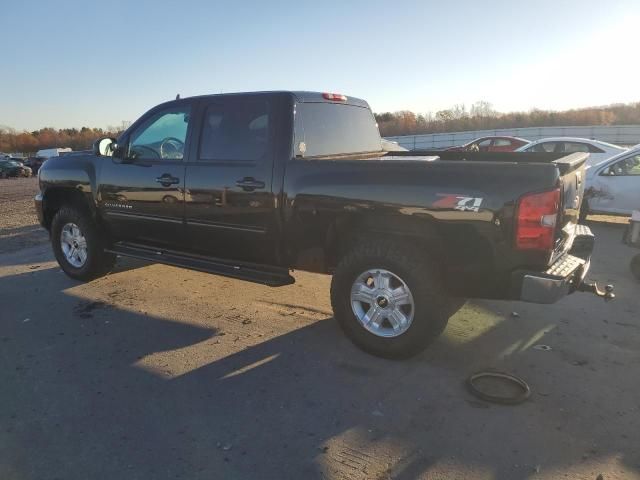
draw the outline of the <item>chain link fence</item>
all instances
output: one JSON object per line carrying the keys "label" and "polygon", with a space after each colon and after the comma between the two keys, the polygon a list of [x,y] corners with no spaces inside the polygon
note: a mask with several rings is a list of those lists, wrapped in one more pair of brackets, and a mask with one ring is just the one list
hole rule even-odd
{"label": "chain link fence", "polygon": [[623,146],[635,145],[640,143],[640,125],[618,125],[614,126],[569,126],[547,127],[534,127],[471,131],[416,135],[384,137],[387,139],[396,142],[400,145],[411,150],[418,150],[441,149],[467,143],[477,138],[487,136],[510,136],[521,137],[531,141],[549,137],[576,137],[594,139]]}

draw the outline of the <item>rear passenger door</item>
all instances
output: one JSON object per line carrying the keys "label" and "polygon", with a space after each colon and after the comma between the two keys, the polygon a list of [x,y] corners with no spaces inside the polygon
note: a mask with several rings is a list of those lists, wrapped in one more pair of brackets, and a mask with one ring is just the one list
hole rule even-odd
{"label": "rear passenger door", "polygon": [[190,161],[187,165],[185,188],[185,217],[188,241],[192,251],[220,258],[259,263],[270,263],[274,261],[276,244],[276,199],[272,189],[275,131],[272,100],[267,94],[221,96],[203,100],[200,107],[200,127],[194,161]]}

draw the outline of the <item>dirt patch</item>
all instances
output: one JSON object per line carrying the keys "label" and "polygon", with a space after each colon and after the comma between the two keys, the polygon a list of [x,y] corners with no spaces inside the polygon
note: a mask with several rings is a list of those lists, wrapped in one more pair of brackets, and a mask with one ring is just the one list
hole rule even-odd
{"label": "dirt patch", "polygon": [[93,318],[93,312],[98,309],[106,308],[109,306],[101,301],[84,301],[77,304],[74,308],[74,313],[81,318]]}
{"label": "dirt patch", "polygon": [[0,179],[0,227],[0,253],[11,252],[48,241],[47,233],[38,223],[33,200],[38,191],[38,182],[36,177],[30,178],[18,178]]}

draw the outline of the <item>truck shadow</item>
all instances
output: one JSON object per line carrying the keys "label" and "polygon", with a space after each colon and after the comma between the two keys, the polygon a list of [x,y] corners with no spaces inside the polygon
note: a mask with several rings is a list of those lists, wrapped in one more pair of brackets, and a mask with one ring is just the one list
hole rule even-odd
{"label": "truck shadow", "polygon": [[0,229],[0,254],[19,250],[48,242],[48,233],[39,225],[28,225],[24,226]]}
{"label": "truck shadow", "polygon": [[[529,358],[512,348],[533,339],[543,323],[526,324],[504,321],[486,303],[474,302],[455,317],[444,337],[421,356],[402,362],[385,361],[359,352],[343,336],[330,317],[246,348],[234,346],[232,336],[183,321],[155,317],[76,297],[67,290],[76,284],[53,268],[0,278],[0,292],[8,292],[14,301],[36,282],[53,300],[50,317],[26,319],[28,306],[13,309],[17,318],[3,318],[0,328],[2,350],[0,408],[0,479],[66,478],[215,478],[280,479],[285,478],[416,479],[428,474],[457,471],[462,478],[474,472],[496,478],[523,479],[531,477],[537,465],[560,473],[585,461],[585,452],[592,461],[617,456],[627,468],[636,469],[640,460],[637,436],[614,441],[605,416],[618,408],[613,403],[592,417],[588,403],[599,403],[603,394],[589,387],[579,393],[587,396],[570,411],[559,411],[557,400],[573,393],[559,381],[550,397],[537,396],[517,408],[486,405],[467,394],[461,384],[468,374],[480,367],[507,368],[542,382],[551,363],[536,371]],[[177,356],[165,364],[144,362],[150,355],[193,347],[193,356]],[[461,336],[460,331],[477,328],[479,335]],[[613,384],[624,391],[622,377]]]}

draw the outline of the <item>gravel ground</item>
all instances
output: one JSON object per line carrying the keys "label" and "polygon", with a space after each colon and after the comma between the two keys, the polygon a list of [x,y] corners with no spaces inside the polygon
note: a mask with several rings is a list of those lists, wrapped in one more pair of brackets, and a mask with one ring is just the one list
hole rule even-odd
{"label": "gravel ground", "polygon": [[47,233],[38,225],[33,199],[38,191],[38,182],[36,177],[30,178],[18,178],[0,179],[0,253],[14,251],[48,241]]}
{"label": "gravel ground", "polygon": [[[443,336],[423,354],[406,361],[390,362],[363,354],[345,339],[331,316],[327,276],[296,272],[294,286],[271,288],[171,267],[121,259],[114,273],[84,285],[66,277],[53,260],[49,244],[27,246],[47,239],[36,236],[31,203],[36,181],[27,179],[0,183],[2,234],[0,242],[0,392],[0,480],[79,479],[261,479],[410,480],[460,479],[483,480],[553,480],[640,479],[640,385],[637,380],[640,369],[640,295],[627,265],[635,251],[621,244],[622,225],[593,218],[591,224],[598,238],[590,276],[603,283],[615,283],[618,298],[608,305],[592,295],[575,294],[552,306],[507,302],[471,301],[452,318]],[[532,398],[519,406],[502,406],[483,402],[467,393],[462,383],[470,373],[492,368],[518,374],[532,386]],[[20,197],[8,203],[6,196]]]}

